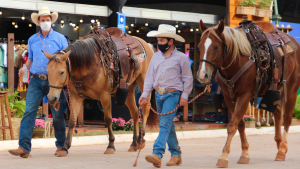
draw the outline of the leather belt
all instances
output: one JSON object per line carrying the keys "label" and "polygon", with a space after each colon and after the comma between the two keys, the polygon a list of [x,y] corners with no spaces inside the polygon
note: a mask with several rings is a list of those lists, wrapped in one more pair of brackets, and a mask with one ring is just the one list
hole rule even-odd
{"label": "leather belt", "polygon": [[37,77],[42,80],[45,81],[49,78],[46,77],[48,76],[44,74],[35,75],[37,74],[32,74],[32,76]]}
{"label": "leather belt", "polygon": [[176,91],[178,90],[172,89],[161,88],[159,87],[158,89],[154,89],[161,95],[163,95],[167,93],[171,93]]}

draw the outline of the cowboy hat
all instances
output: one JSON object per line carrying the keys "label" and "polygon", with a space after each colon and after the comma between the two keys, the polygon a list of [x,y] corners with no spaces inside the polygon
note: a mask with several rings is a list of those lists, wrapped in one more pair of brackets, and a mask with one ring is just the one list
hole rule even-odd
{"label": "cowboy hat", "polygon": [[185,39],[179,35],[177,34],[176,33],[176,28],[173,26],[166,24],[160,24],[157,31],[151,31],[146,35],[149,37],[157,37],[172,38],[176,40],[177,41],[181,42],[185,42]]}
{"label": "cowboy hat", "polygon": [[58,16],[58,13],[57,12],[53,12],[51,15],[49,8],[46,6],[44,6],[39,9],[39,13],[37,14],[38,13],[33,13],[31,14],[31,18],[34,23],[39,26],[38,21],[38,17],[41,16],[46,16],[48,15],[52,17],[52,23],[53,23],[57,20]]}

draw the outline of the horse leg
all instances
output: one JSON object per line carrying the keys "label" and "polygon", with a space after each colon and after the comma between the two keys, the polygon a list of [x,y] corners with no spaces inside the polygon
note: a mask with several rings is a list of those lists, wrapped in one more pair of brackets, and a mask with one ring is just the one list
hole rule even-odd
{"label": "horse leg", "polygon": [[236,163],[241,164],[249,164],[250,159],[248,150],[249,148],[249,144],[246,137],[245,130],[245,123],[243,119],[239,122],[238,129],[238,130],[240,134],[241,144],[242,150],[242,154],[238,162]]}
{"label": "horse leg", "polygon": [[[287,102],[283,104],[284,112],[284,129],[282,142],[280,143],[278,152],[275,160],[278,161],[285,161],[286,154],[288,150],[287,139],[289,128],[292,122],[293,112],[294,107],[296,102],[298,86],[293,88],[291,87],[287,87],[287,91],[288,95],[287,98]],[[289,86],[291,86],[290,84]]]}
{"label": "horse leg", "polygon": [[[108,92],[103,92],[100,98],[101,103],[103,111],[104,110],[108,110],[102,113],[104,113],[104,117],[106,124],[108,128],[109,139],[109,143],[107,148],[104,154],[114,154],[115,150],[114,143],[115,139],[112,128],[112,120],[111,105],[111,100],[110,93]],[[109,110],[108,108],[109,106]]]}
{"label": "horse leg", "polygon": [[[234,114],[227,128],[228,135],[226,143],[223,149],[223,150],[222,154],[217,163],[216,166],[218,166],[226,168],[228,167],[228,156],[230,152],[230,146],[232,139],[236,132],[237,131],[239,122],[241,121],[245,112],[247,108],[247,106],[251,97],[251,94],[249,93],[245,93],[237,99],[236,104],[234,111]],[[232,100],[230,98],[226,97],[225,98],[226,103],[228,103]]]}
{"label": "horse leg", "polygon": [[[66,140],[64,144],[64,145],[63,149],[57,152],[55,156],[62,157],[67,155],[67,151],[71,146],[72,139],[74,127],[76,126],[77,119],[79,114],[81,103],[82,105],[83,98],[79,97],[78,94],[71,91],[71,94],[69,96],[71,101],[70,103],[72,106],[73,110],[68,110],[70,111],[69,126],[69,128]],[[73,115],[74,112],[74,117]],[[74,123],[75,121],[75,125]],[[73,111],[73,114],[72,112]]]}
{"label": "horse leg", "polygon": [[275,123],[274,121],[275,131],[275,135],[274,140],[276,141],[277,145],[277,149],[279,149],[280,144],[282,141],[282,134],[281,129],[282,117],[281,112],[282,114],[281,107],[283,105],[279,104],[278,105],[274,113],[273,112]]}
{"label": "horse leg", "polygon": [[136,151],[137,151],[137,147],[138,131],[138,126],[139,128],[138,122],[139,118],[138,109],[136,105],[135,95],[135,91],[137,84],[136,82],[130,85],[128,89],[129,90],[127,99],[125,105],[129,108],[131,116],[133,120],[134,129],[133,130],[133,141],[128,150],[129,152]]}

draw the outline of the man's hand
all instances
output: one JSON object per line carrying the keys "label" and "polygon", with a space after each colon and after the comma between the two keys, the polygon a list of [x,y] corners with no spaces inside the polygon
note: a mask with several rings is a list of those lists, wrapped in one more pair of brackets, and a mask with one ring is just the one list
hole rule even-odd
{"label": "man's hand", "polygon": [[181,98],[180,101],[180,106],[184,106],[187,105],[187,100],[183,98]]}
{"label": "man's hand", "polygon": [[139,101],[139,105],[142,106],[147,104],[148,102],[146,98],[140,97]]}
{"label": "man's hand", "polygon": [[28,72],[25,72],[22,68],[20,69],[19,70],[19,74],[18,72],[19,77],[24,75],[24,74]]}

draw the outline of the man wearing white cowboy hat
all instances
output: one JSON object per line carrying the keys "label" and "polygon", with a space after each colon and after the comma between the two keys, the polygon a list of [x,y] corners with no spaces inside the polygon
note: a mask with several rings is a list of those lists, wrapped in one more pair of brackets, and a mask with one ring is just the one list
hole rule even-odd
{"label": "man wearing white cowboy hat", "polygon": [[[152,31],[147,34],[148,37],[157,37],[158,43],[158,47],[160,51],[155,53],[152,58],[147,72],[144,84],[143,92],[138,104],[143,105],[147,104],[147,99],[151,91],[154,89],[156,90],[156,101],[157,111],[160,113],[167,113],[174,110],[179,103],[182,106],[186,105],[188,97],[192,89],[193,81],[193,77],[188,58],[185,54],[178,51],[174,46],[174,41],[185,42],[185,40],[180,36],[176,34],[176,28],[170,25],[162,24],[158,27],[158,31]],[[167,166],[172,166],[179,165],[182,163],[180,146],[179,148],[174,123],[174,118],[177,111],[173,112],[174,113],[163,115],[159,115],[160,124],[159,128],[160,128],[159,134],[153,146],[153,151],[152,155],[146,155],[146,161],[154,164],[152,165],[159,168],[161,165],[161,160],[165,151],[167,142],[171,155],[171,159],[167,164]]]}
{"label": "man wearing white cowboy hat", "polygon": [[[50,13],[49,7],[41,7],[38,14],[36,13],[32,13],[31,18],[36,25],[41,27],[41,30],[37,33],[31,36],[28,41],[28,59],[26,63],[27,70],[29,70],[31,74],[30,81],[28,88],[26,100],[26,109],[23,118],[21,122],[20,130],[19,143],[19,148],[14,150],[8,150],[13,155],[19,156],[24,158],[28,157],[31,150],[31,142],[33,130],[35,123],[36,113],[44,95],[48,95],[49,89],[46,70],[48,65],[49,60],[47,58],[42,52],[43,51],[53,54],[67,47],[68,45],[66,38],[61,34],[52,30],[51,25],[57,20],[58,16],[57,12]],[[55,133],[57,150],[56,152],[56,156],[67,156],[67,151],[60,150],[63,146],[66,139],[66,130],[64,117],[67,107],[66,99],[62,93],[61,98],[60,108],[57,112],[51,104],[50,106],[53,117],[53,124]],[[19,69],[19,77],[26,73],[23,69]]]}

